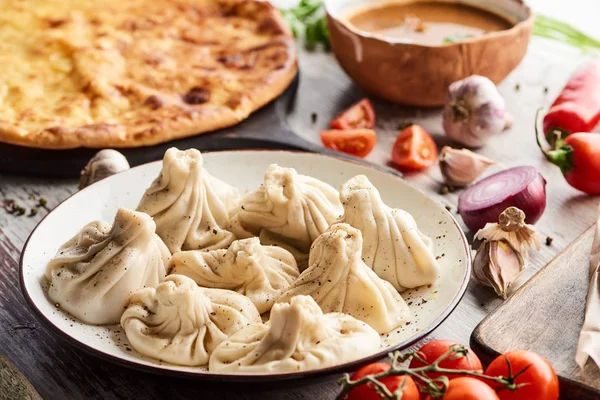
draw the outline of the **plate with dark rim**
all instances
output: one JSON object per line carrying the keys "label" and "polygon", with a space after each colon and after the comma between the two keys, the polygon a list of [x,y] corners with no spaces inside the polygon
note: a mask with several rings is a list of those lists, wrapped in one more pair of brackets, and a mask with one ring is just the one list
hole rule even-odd
{"label": "plate with dark rim", "polygon": [[187,367],[170,364],[142,356],[130,346],[124,333],[118,325],[96,326],[84,324],[64,312],[47,297],[44,273],[46,265],[55,254],[60,245],[69,239],[87,223],[94,220],[112,221],[119,206],[135,209],[145,190],[161,170],[162,161],[145,164],[107,178],[76,193],[60,204],[45,217],[32,232],[23,249],[20,261],[21,288],[27,301],[37,316],[51,331],[75,346],[106,360],[137,369],[167,375],[193,378],[200,380],[261,383],[322,377],[355,369],[359,366],[384,357],[388,352],[406,348],[428,334],[450,315],[464,294],[470,277],[471,261],[468,243],[461,229],[451,214],[441,205],[397,176],[385,170],[340,158],[320,154],[272,150],[240,150],[203,153],[204,165],[211,174],[239,188],[241,194],[261,185],[266,168],[272,163],[294,168],[300,173],[318,178],[336,187],[355,175],[365,174],[381,193],[383,200],[390,206],[407,210],[414,216],[421,231],[434,240],[434,253],[439,259],[441,274],[436,284],[401,293],[413,311],[414,317],[410,324],[383,335],[379,351],[365,358],[327,368],[282,374],[247,375],[239,374],[217,374],[209,372],[203,367]]}

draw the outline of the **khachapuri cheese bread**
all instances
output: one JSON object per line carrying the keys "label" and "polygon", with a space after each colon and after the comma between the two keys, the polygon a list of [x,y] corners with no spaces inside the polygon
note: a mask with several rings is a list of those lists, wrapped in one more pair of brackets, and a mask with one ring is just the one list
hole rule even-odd
{"label": "khachapuri cheese bread", "polygon": [[0,141],[29,147],[63,149],[82,147],[100,148],[148,146],[234,125],[282,93],[292,80],[297,70],[294,40],[277,9],[265,1],[251,0],[0,0]]}

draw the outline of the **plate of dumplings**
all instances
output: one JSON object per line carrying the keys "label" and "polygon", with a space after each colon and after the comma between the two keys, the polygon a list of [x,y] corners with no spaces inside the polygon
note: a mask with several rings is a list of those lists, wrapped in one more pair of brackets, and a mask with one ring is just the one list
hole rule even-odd
{"label": "plate of dumplings", "polygon": [[390,352],[407,347],[431,332],[453,311],[466,290],[470,274],[470,253],[466,238],[451,214],[441,205],[393,174],[359,163],[320,154],[267,150],[222,151],[201,154],[198,150],[170,148],[161,161],[146,164],[106,178],[74,194],[49,213],[33,231],[24,248],[20,265],[22,292],[39,318],[55,333],[73,345],[112,362],[161,374],[234,382],[267,382],[300,379],[339,373],[383,357]]}

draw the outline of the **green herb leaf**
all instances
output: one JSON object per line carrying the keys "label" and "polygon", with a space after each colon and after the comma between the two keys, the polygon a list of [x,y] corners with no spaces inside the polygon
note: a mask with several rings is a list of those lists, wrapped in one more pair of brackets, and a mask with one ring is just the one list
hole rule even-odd
{"label": "green herb leaf", "polygon": [[475,36],[471,34],[461,33],[459,34],[451,35],[445,38],[443,41],[444,44],[461,42],[462,41],[466,39],[474,37]]}
{"label": "green herb leaf", "polygon": [[280,10],[282,15],[292,31],[295,37],[300,38],[303,36],[305,47],[311,50],[317,47],[321,43],[328,51],[329,47],[329,34],[327,26],[326,14],[324,9],[322,0],[301,0],[299,4],[294,8],[290,9]]}

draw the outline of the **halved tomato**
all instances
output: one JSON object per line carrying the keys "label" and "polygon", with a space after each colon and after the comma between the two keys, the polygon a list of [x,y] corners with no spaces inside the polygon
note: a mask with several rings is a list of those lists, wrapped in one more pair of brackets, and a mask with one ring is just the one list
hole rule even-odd
{"label": "halved tomato", "polygon": [[358,157],[364,157],[370,153],[374,147],[376,142],[376,134],[374,130],[370,129],[351,129],[347,130],[329,130],[321,131],[320,135],[323,145],[328,148]]}
{"label": "halved tomato", "polygon": [[331,128],[336,129],[355,129],[359,128],[370,129],[374,128],[375,124],[375,115],[373,107],[369,99],[368,98],[364,98],[347,109],[338,115],[330,123]]}
{"label": "halved tomato", "polygon": [[426,168],[432,165],[436,160],[438,156],[438,150],[434,140],[420,125],[411,125],[400,132],[394,144],[392,151],[392,161],[402,169],[418,170]]}

